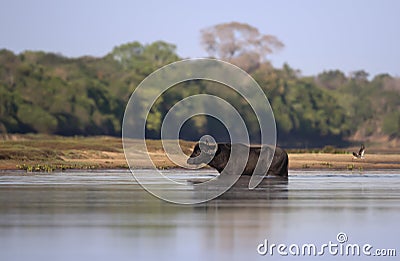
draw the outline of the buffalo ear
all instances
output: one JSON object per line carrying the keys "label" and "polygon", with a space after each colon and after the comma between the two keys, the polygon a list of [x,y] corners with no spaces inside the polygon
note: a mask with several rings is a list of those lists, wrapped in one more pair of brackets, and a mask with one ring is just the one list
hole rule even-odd
{"label": "buffalo ear", "polygon": [[193,149],[192,153],[194,153],[198,151],[199,149],[200,151],[200,148],[199,143],[196,143]]}
{"label": "buffalo ear", "polygon": [[221,149],[219,144],[217,143],[214,145],[216,146],[216,150],[213,151],[215,151],[215,155],[213,156],[216,156],[220,154],[221,153]]}

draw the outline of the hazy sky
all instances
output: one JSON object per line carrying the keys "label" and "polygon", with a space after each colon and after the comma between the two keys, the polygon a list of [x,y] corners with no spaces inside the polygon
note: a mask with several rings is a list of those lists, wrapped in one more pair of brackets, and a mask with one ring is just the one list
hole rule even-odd
{"label": "hazy sky", "polygon": [[41,0],[0,0],[0,49],[6,48],[18,53],[24,50],[41,50],[55,52],[68,56],[78,56],[85,55],[102,56],[111,51],[114,46],[133,41],[148,43],[158,40],[163,40],[178,45],[178,55],[185,57],[199,57],[206,56],[200,45],[200,29],[220,23],[235,21],[247,23],[256,27],[263,33],[276,35],[286,46],[283,50],[269,57],[275,66],[280,67],[285,61],[291,66],[302,71],[304,75],[316,74],[329,69],[339,69],[347,73],[361,68],[374,75],[387,72],[395,76],[400,76],[400,0],[328,0],[256,1],[252,0],[230,1],[205,0],[193,1],[114,0],[110,1],[92,0]]}

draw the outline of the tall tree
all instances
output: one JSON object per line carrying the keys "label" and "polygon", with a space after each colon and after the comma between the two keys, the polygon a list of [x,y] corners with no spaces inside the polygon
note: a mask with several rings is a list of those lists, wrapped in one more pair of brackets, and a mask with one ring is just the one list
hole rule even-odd
{"label": "tall tree", "polygon": [[201,42],[204,48],[210,56],[211,56],[237,64],[247,71],[252,71],[258,68],[259,64],[267,61],[267,56],[275,51],[284,47],[284,44],[276,37],[272,35],[261,34],[258,29],[246,23],[230,22],[215,25],[201,30]]}

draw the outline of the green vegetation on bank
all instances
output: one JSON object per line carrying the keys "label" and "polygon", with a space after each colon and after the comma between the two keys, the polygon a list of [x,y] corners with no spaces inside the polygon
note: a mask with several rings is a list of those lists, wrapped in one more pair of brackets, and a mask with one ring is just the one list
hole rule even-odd
{"label": "green vegetation on bank", "polygon": [[[31,133],[52,134],[68,136],[81,135],[103,135],[120,136],[124,109],[131,94],[142,80],[155,70],[166,64],[183,59],[178,56],[174,45],[159,41],[149,44],[142,44],[138,42],[127,43],[117,47],[104,57],[97,58],[91,57],[69,58],[53,53],[27,51],[17,54],[7,50],[0,50],[0,133]],[[361,70],[347,75],[337,70],[324,72],[313,77],[305,77],[287,64],[280,68],[273,68],[266,59],[253,59],[248,50],[240,50],[237,56],[228,57],[231,61],[245,69],[254,77],[268,97],[274,112],[277,124],[279,144],[288,147],[321,147],[332,144],[336,146],[345,144],[349,140],[372,140],[384,136],[390,139],[400,138],[400,79],[383,73],[369,80],[368,73]],[[217,95],[231,103],[245,118],[250,130],[250,135],[257,141],[258,128],[256,120],[246,104],[236,94],[217,84],[203,81],[191,81],[171,88],[156,102],[149,115],[147,125],[147,138],[156,139],[160,137],[160,124],[167,111],[178,101],[193,94],[206,93]],[[214,118],[194,116],[180,132],[182,139],[194,140],[204,135],[220,129]],[[222,130],[213,134],[217,137],[223,137],[226,133]]]}

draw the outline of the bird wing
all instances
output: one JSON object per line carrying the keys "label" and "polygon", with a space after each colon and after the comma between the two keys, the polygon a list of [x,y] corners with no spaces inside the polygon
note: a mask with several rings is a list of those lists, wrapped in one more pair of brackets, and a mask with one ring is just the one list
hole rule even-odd
{"label": "bird wing", "polygon": [[362,157],[364,156],[365,148],[364,144],[363,146],[362,144],[358,154]]}

